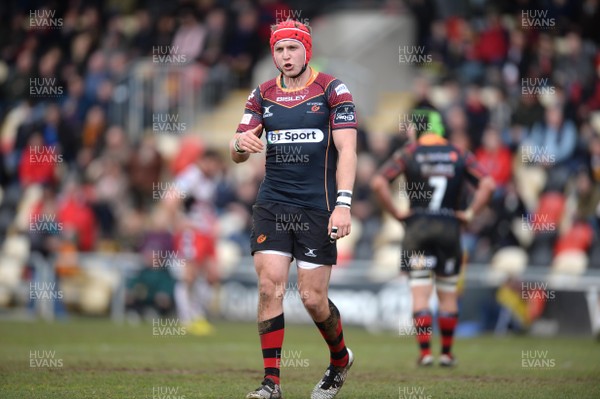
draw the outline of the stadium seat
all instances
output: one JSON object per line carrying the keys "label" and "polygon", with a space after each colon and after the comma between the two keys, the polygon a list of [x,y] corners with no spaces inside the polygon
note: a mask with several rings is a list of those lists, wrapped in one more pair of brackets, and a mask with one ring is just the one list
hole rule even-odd
{"label": "stadium seat", "polygon": [[491,265],[493,271],[505,275],[514,276],[518,276],[523,274],[527,266],[528,258],[527,254],[524,249],[514,246],[516,247],[506,247],[498,250],[492,258]]}
{"label": "stadium seat", "polygon": [[554,258],[552,264],[552,274],[559,274],[578,276],[584,273],[588,264],[588,258],[585,252],[580,250],[564,250]]}
{"label": "stadium seat", "polygon": [[596,110],[592,112],[590,112],[590,123],[596,132],[600,132],[600,110]]}
{"label": "stadium seat", "polygon": [[8,236],[4,242],[2,247],[1,254],[2,258],[9,257],[14,259],[23,264],[27,261],[30,253],[30,241],[26,236],[13,234]]}
{"label": "stadium seat", "polygon": [[567,250],[579,250],[587,252],[592,243],[594,233],[592,228],[588,223],[582,222],[577,222],[567,232],[558,239],[555,248],[555,253],[558,254]]}
{"label": "stadium seat", "polygon": [[344,266],[348,266],[348,264],[354,257],[354,253],[356,245],[362,234],[362,225],[360,221],[353,217],[352,222],[352,234],[337,242],[338,256],[338,264]]}
{"label": "stadium seat", "polygon": [[16,259],[11,257],[2,256],[0,259],[0,285],[7,287],[11,289],[16,289],[21,280],[23,269],[23,264]]}
{"label": "stadium seat", "polygon": [[540,196],[538,206],[535,213],[535,221],[533,224],[535,228],[535,231],[548,231],[547,225],[554,224],[554,228],[552,231],[558,230],[565,208],[566,202],[565,195],[560,192],[552,191],[544,193]]}
{"label": "stadium seat", "polygon": [[220,237],[225,238],[230,237],[243,231],[245,223],[244,216],[237,212],[226,212],[218,217],[218,228],[217,228]]}
{"label": "stadium seat", "polygon": [[19,260],[8,256],[0,256],[0,307],[6,307],[10,304],[14,296],[18,293],[24,266]]}
{"label": "stadium seat", "polygon": [[176,137],[165,135],[159,135],[155,138],[156,142],[156,148],[162,157],[166,160],[170,161],[176,158],[180,150],[181,144],[181,140]]}
{"label": "stadium seat", "polygon": [[543,168],[531,166],[525,167],[519,162],[519,167],[514,168],[514,176],[516,183],[517,191],[528,209],[534,209],[537,207],[540,194],[546,184],[547,178],[546,172]]}
{"label": "stadium seat", "polygon": [[217,257],[219,268],[219,272],[221,279],[226,278],[232,273],[233,273],[237,265],[239,265],[242,256],[240,246],[233,242],[234,241],[228,240],[220,239],[217,244]]}
{"label": "stadium seat", "polygon": [[24,268],[29,257],[30,251],[30,242],[26,236],[14,234],[7,237],[2,246],[0,253],[0,306],[8,306],[15,294],[18,293],[22,278]]}
{"label": "stadium seat", "polygon": [[400,242],[403,238],[405,233],[404,228],[397,220],[388,215],[386,215],[383,220],[380,231],[375,240],[375,245],[377,246],[386,244],[392,242]]}
{"label": "stadium seat", "polygon": [[107,313],[109,309],[112,292],[111,288],[107,285],[103,284],[90,284],[81,290],[80,303],[81,310],[86,314],[95,315],[102,315]]}
{"label": "stadium seat", "polygon": [[534,241],[535,235],[533,231],[529,229],[525,229],[523,226],[523,221],[521,217],[515,217],[511,223],[511,232],[513,233],[521,247],[526,248],[530,247]]}
{"label": "stadium seat", "polygon": [[32,208],[36,203],[42,199],[43,194],[43,190],[41,186],[37,185],[30,185],[24,192],[18,208],[14,223],[18,230],[23,231],[29,231],[29,222]]}
{"label": "stadium seat", "polygon": [[400,264],[401,249],[399,245],[393,244],[388,244],[376,250],[373,257],[373,261],[371,269],[369,270],[371,277],[377,280],[383,280],[397,277]]}

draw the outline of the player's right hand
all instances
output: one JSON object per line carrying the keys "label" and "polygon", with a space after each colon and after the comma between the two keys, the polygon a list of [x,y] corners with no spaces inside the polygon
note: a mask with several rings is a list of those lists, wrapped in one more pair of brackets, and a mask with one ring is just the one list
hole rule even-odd
{"label": "player's right hand", "polygon": [[263,128],[262,124],[260,124],[253,129],[252,129],[243,133],[240,133],[237,139],[237,144],[240,149],[245,151],[249,153],[258,153],[264,151],[264,144],[260,138]]}
{"label": "player's right hand", "polygon": [[459,211],[455,211],[455,216],[462,224],[467,225],[473,220],[473,212],[470,210],[461,211],[463,210],[457,210]]}

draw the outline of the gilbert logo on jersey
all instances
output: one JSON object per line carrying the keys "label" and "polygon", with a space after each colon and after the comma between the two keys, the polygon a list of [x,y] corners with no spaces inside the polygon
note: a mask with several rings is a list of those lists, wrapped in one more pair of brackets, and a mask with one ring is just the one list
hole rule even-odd
{"label": "gilbert logo on jersey", "polygon": [[269,110],[275,105],[270,105],[268,106],[263,106],[264,109],[263,118],[267,118],[273,116],[273,113]]}

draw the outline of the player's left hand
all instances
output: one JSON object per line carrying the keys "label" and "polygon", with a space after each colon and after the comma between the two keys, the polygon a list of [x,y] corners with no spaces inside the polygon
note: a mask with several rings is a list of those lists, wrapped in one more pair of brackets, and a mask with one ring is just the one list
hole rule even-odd
{"label": "player's left hand", "polygon": [[337,227],[337,235],[336,239],[342,238],[350,234],[351,230],[351,213],[349,208],[337,206],[334,210],[331,215],[329,219],[328,230],[328,234],[331,238],[332,227]]}
{"label": "player's left hand", "polygon": [[393,216],[398,220],[398,221],[403,222],[411,216],[411,212],[409,211],[401,211],[397,209]]}

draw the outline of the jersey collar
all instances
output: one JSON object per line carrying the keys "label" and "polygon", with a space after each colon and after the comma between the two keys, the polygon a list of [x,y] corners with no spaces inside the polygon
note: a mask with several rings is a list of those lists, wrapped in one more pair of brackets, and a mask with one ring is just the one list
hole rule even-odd
{"label": "jersey collar", "polygon": [[418,140],[418,144],[428,146],[439,145],[443,145],[447,144],[447,140],[442,137],[441,137],[434,133],[426,133],[420,136]]}
{"label": "jersey collar", "polygon": [[310,78],[309,79],[306,84],[302,87],[291,89],[282,87],[281,83],[282,77],[283,79],[283,74],[280,74],[276,79],[276,83],[279,89],[283,92],[296,92],[296,91],[304,89],[311,85],[315,80],[318,74],[318,72],[309,67],[311,72]]}

